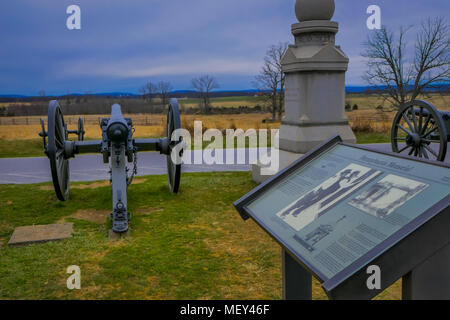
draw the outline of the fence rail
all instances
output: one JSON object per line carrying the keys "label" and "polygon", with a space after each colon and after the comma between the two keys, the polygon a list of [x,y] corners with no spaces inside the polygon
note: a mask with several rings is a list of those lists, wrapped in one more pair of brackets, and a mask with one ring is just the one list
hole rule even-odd
{"label": "fence rail", "polygon": [[[0,125],[16,125],[20,126],[27,125],[40,125],[40,117],[0,117]],[[375,122],[388,121],[388,122],[393,120],[393,115],[367,116],[363,116],[360,115],[356,116],[349,116],[349,122]],[[133,117],[132,115],[131,119],[133,120],[133,125],[142,126],[153,126],[162,124],[162,119],[154,119],[151,117]],[[91,117],[82,117],[85,125],[99,125],[103,117]],[[69,125],[76,125],[78,122],[78,117],[64,117],[64,121]],[[47,117],[42,117],[46,123],[47,121]]]}
{"label": "fence rail", "polygon": [[[0,117],[0,125],[40,125],[40,118],[36,117]],[[150,117],[143,117],[135,118],[131,117],[134,125],[143,126],[152,126],[161,125],[162,123],[161,119],[153,119]],[[103,117],[82,117],[85,125],[99,125]],[[78,117],[64,117],[66,124],[71,125],[76,125],[78,122]],[[46,123],[47,121],[47,117],[42,117]]]}

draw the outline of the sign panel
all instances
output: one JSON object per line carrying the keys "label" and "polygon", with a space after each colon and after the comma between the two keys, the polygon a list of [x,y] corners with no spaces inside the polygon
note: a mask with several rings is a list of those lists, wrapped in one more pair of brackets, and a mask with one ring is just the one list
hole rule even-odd
{"label": "sign panel", "polygon": [[397,232],[406,234],[417,228],[417,219],[435,204],[450,195],[450,170],[446,165],[428,162],[375,151],[341,143],[335,137],[335,142],[320,148],[292,165],[235,203],[238,210],[243,214],[248,214],[276,239],[304,265],[323,282],[331,279],[343,271],[348,275],[358,270],[353,263],[363,257],[369,261],[396,243],[390,241]]}

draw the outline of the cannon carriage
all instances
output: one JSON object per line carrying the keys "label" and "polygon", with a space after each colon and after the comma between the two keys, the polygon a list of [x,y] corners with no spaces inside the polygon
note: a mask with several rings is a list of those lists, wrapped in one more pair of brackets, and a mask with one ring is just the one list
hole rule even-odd
{"label": "cannon carriage", "polygon": [[[54,100],[49,103],[48,116],[48,129],[45,131],[45,121],[41,119],[42,130],[39,135],[43,138],[44,151],[49,159],[53,184],[57,198],[61,201],[69,200],[70,178],[69,159],[84,153],[101,153],[105,164],[110,164],[110,178],[112,190],[112,231],[116,233],[123,233],[128,231],[129,226],[128,222],[131,216],[127,204],[127,188],[132,182],[133,178],[137,172],[137,153],[141,151],[157,151],[166,156],[169,188],[171,193],[178,193],[179,189],[181,173],[181,162],[184,146],[179,130],[181,125],[178,103],[176,99],[171,99],[168,110],[167,121],[167,137],[156,139],[133,139],[133,124],[131,118],[123,118],[120,105],[114,103],[110,118],[103,118],[100,123],[102,134],[102,140],[84,141],[84,127],[83,120],[79,117],[77,130],[68,130],[58,101]],[[77,135],[78,141],[68,140],[71,134]],[[132,168],[127,167],[127,163],[132,163]]]}
{"label": "cannon carriage", "polygon": [[394,119],[391,132],[391,143],[393,152],[398,153],[404,153],[408,155],[438,161],[444,161],[447,153],[447,143],[450,142],[450,111],[440,111],[428,102],[420,100],[414,100],[403,105],[397,113]]}

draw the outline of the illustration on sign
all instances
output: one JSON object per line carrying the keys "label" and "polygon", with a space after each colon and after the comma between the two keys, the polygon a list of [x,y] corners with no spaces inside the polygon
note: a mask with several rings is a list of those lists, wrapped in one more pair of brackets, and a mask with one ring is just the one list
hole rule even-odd
{"label": "illustration on sign", "polygon": [[311,191],[296,200],[278,213],[277,216],[284,220],[288,224],[297,231],[302,229],[316,219],[325,213],[327,209],[331,208],[335,204],[351,193],[383,172],[370,168],[352,163],[327,180]]}
{"label": "illustration on sign", "polygon": [[414,197],[426,188],[428,185],[420,182],[395,175],[389,174],[371,187],[359,196],[349,202],[349,204],[367,213],[380,218],[384,218],[394,212],[399,207]]}
{"label": "illustration on sign", "polygon": [[294,235],[294,239],[297,241],[308,250],[311,252],[315,250],[314,246],[319,242],[330,234],[334,231],[339,222],[343,221],[346,218],[345,214],[344,216],[340,218],[333,224],[322,224],[311,232],[306,235],[305,239],[303,239],[297,235]]}

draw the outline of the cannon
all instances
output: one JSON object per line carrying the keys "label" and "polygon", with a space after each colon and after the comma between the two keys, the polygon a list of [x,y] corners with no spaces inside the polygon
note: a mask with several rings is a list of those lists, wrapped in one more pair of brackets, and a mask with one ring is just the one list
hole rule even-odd
{"label": "cannon", "polygon": [[[121,106],[117,104],[113,104],[110,118],[103,118],[100,123],[103,139],[94,141],[84,141],[85,130],[82,118],[78,119],[78,129],[68,131],[59,102],[55,100],[49,102],[47,130],[45,130],[45,121],[41,119],[42,130],[39,134],[43,140],[44,151],[49,159],[52,179],[57,198],[61,201],[66,201],[69,197],[70,176],[69,159],[83,153],[101,153],[103,157],[103,162],[110,165],[110,179],[112,190],[112,212],[110,216],[112,221],[112,232],[120,234],[127,232],[129,228],[129,221],[131,217],[127,204],[127,188],[132,182],[133,178],[137,172],[137,152],[142,151],[158,151],[167,157],[168,181],[170,192],[178,193],[180,184],[181,172],[181,161],[185,145],[179,131],[181,124],[177,99],[171,99],[168,110],[167,119],[167,137],[156,139],[134,139],[132,119],[122,117]],[[68,140],[71,134],[77,135],[78,141]],[[127,162],[132,164],[132,168],[127,168]]]}
{"label": "cannon", "polygon": [[395,115],[391,132],[391,143],[393,152],[398,153],[404,153],[412,156],[439,161],[444,161],[446,156],[447,148],[447,144],[450,140],[450,112],[440,111],[428,102],[420,100],[413,100],[403,105]]}

